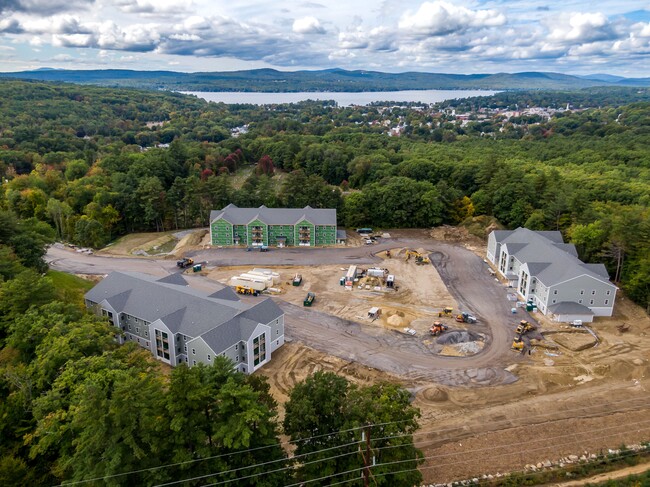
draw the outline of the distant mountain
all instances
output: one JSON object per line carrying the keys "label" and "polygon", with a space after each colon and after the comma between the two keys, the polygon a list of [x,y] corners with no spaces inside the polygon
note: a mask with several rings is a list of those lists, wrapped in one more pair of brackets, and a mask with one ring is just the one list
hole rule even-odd
{"label": "distant mountain", "polygon": [[105,70],[63,70],[47,68],[38,70],[9,73],[0,73],[0,77],[6,77],[48,81],[67,82],[117,87],[128,87],[185,91],[231,91],[266,92],[383,91],[434,89],[544,90],[571,90],[597,86],[627,86],[650,87],[650,78],[633,79],[603,74],[584,76],[575,76],[549,72],[530,72],[464,75],[414,72],[394,73],[361,70],[349,71],[341,69],[284,72],[271,69],[260,69],[243,71],[186,73],[169,71],[138,71],[113,69]]}

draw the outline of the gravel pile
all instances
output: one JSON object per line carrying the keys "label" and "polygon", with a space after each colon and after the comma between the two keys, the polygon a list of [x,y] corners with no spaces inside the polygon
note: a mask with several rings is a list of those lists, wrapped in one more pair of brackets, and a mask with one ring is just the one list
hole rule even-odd
{"label": "gravel pile", "polygon": [[472,331],[460,330],[444,333],[437,339],[437,343],[444,345],[462,343],[470,342],[474,342],[482,339],[481,335]]}

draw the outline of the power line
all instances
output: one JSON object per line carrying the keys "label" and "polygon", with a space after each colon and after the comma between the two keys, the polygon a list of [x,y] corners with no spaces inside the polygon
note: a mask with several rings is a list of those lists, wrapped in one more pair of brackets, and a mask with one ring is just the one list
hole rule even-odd
{"label": "power line", "polygon": [[[494,447],[470,450],[454,453],[438,455],[427,457],[403,460],[394,462],[382,463],[374,465],[373,468],[383,466],[401,463],[431,459],[470,453],[478,453],[488,451],[493,451]],[[207,484],[201,487],[212,487],[240,480],[245,480],[266,474],[275,473],[286,470],[294,467],[286,467],[274,471],[266,472],[262,472],[243,477]],[[286,486],[287,487],[293,487],[337,476],[344,475],[348,473],[361,472],[366,466],[359,468],[315,479],[306,480]],[[544,438],[546,441],[554,439],[565,438],[576,435],[573,433]],[[518,446],[529,442],[520,442],[500,445],[499,448]],[[595,431],[603,431],[618,427],[616,426],[609,427],[591,430],[582,434],[591,434]],[[195,478],[185,479],[185,481],[189,481],[204,478],[204,476]],[[542,447],[536,449],[526,451],[534,451],[546,449],[549,447]],[[505,454],[493,454],[490,456],[497,456],[510,455],[511,453]],[[649,419],[635,424],[650,423]],[[600,438],[606,438],[610,436],[616,436],[621,433],[604,436]],[[650,430],[650,426],[640,430]],[[438,467],[446,464],[437,464]],[[398,446],[409,446],[408,444]],[[312,463],[318,463],[318,461],[313,461]],[[219,475],[217,473],[212,475]]]}
{"label": "power line", "polygon": [[[454,462],[446,463],[429,466],[390,472],[373,475],[376,477],[425,469],[463,464],[467,461]],[[308,480],[288,485],[284,487],[295,487],[317,481],[324,480],[338,476],[361,471],[363,467],[343,472],[322,477],[317,479]],[[376,464],[373,468],[392,465],[409,462],[414,462],[432,459],[441,457],[439,455],[420,458],[413,458],[391,462]],[[491,454],[491,458],[514,455],[510,452],[499,454]],[[463,455],[474,452],[470,450],[458,452],[452,455]],[[601,436],[596,438],[601,439],[619,435],[621,432],[609,435]],[[535,449],[527,450],[528,452],[548,449],[550,447],[541,447]],[[334,484],[329,484],[329,487],[342,483],[354,481],[355,480],[347,480],[344,482],[338,482]],[[571,444],[572,442],[555,444],[554,446]],[[640,429],[643,431],[650,430],[650,427]],[[566,437],[574,435],[571,433],[563,436]],[[631,431],[625,431],[621,433],[633,432]],[[510,445],[502,445],[501,448]],[[495,448],[489,448],[490,451]],[[209,487],[211,486],[202,486]]]}
{"label": "power line", "polygon": [[[308,441],[314,439],[356,431],[364,428],[366,426],[360,426],[352,428],[331,432],[279,443],[271,445],[267,445],[234,452],[227,453],[175,463],[170,463],[152,467],[98,477],[90,479],[66,482],[65,484],[58,484],[54,487],[60,487],[80,484],[128,475],[153,471],[163,468],[173,467],[230,456],[281,446],[285,446]],[[402,423],[411,420],[401,420],[399,421],[387,422],[374,424],[371,426],[383,426]],[[320,451],[310,452],[302,455],[314,454],[321,452]]]}
{"label": "power line", "polygon": [[[262,450],[279,446],[285,446],[308,441],[314,439],[356,431],[365,428],[365,425],[352,428],[331,432],[279,443],[271,445],[267,445],[248,449],[180,462],[170,463],[152,467],[82,480],[66,482],[65,484],[57,484],[57,487],[63,487],[63,485],[76,485],[134,474],[155,471],[161,469],[174,467],[231,456]],[[450,432],[458,429],[457,427],[417,432],[409,434],[375,438],[371,441],[412,436],[428,435],[433,433]],[[613,401],[603,404],[595,404],[573,409],[566,409],[560,412],[565,413],[610,405],[625,403],[642,400],[638,398],[633,398],[617,401]],[[373,427],[386,426],[394,424],[398,424],[406,422],[411,420],[396,421],[380,423],[369,425]],[[550,413],[542,413],[535,415],[528,415],[527,418],[535,418],[549,416],[559,413],[552,412]],[[311,455],[340,447],[331,447],[324,449],[302,454],[302,456]],[[609,414],[628,411],[631,409],[617,409],[609,412]],[[500,421],[495,421],[494,424],[506,422],[510,420],[502,420]],[[246,468],[252,468],[258,465],[254,465]]]}
{"label": "power line", "polygon": [[[407,469],[391,472],[374,474],[374,477],[381,477],[401,473],[411,472],[419,470],[423,470],[445,466],[451,466],[466,463],[461,461],[444,464],[439,464],[419,467],[412,469]],[[544,473],[544,471],[532,472],[524,470],[516,471],[509,472],[509,476],[515,473],[520,473],[528,475],[533,475],[535,476]],[[620,454],[614,459],[625,458],[640,454],[636,451],[631,451],[629,452]],[[328,487],[334,487],[334,486],[352,482],[359,480],[360,479],[349,479],[347,480],[329,484]],[[478,484],[493,482],[493,479],[479,479]],[[604,438],[617,435],[615,434],[597,438]],[[506,454],[497,454],[496,456],[503,456]],[[459,454],[465,452],[457,452]],[[529,451],[536,451],[537,449]],[[594,461],[597,462],[598,458]],[[428,460],[431,457],[427,457]]]}

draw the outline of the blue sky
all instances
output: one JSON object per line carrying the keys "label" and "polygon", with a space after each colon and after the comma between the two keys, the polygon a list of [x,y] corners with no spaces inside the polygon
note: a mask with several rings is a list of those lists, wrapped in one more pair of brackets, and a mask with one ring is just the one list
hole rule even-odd
{"label": "blue sky", "polygon": [[237,0],[0,0],[0,71],[15,71],[45,67],[76,69],[114,68],[189,71],[214,71],[270,67],[281,70],[340,68],[394,72],[415,71],[471,74],[528,71],[551,71],[572,74],[607,73],[630,77],[650,77],[650,0],[549,1],[539,0],[437,0],[425,1],[399,0],[271,1]]}

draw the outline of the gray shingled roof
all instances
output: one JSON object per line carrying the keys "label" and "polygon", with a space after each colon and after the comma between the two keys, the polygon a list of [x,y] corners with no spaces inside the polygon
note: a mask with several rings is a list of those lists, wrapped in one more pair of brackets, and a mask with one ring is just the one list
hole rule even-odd
{"label": "gray shingled roof", "polygon": [[[225,299],[218,297],[211,297],[206,294],[191,288],[157,281],[155,277],[134,273],[112,272],[85,295],[86,299],[98,303],[107,300],[118,313],[124,312],[149,322],[161,319],[172,333],[180,333],[192,337],[196,337],[229,321],[238,316],[249,319],[257,318],[262,322],[270,322],[277,317],[277,305],[271,301],[271,306],[262,301],[252,308],[239,300]],[[249,310],[250,314],[244,315]]]}
{"label": "gray shingled roof", "polygon": [[260,322],[267,323],[282,316],[283,312],[273,300],[269,298],[267,298],[245,311],[242,315],[243,316],[256,322]]}
{"label": "gray shingled roof", "polygon": [[595,314],[589,308],[581,304],[573,302],[567,302],[565,301],[549,306],[549,310],[554,314],[585,315],[591,315]]}
{"label": "gray shingled roof", "polygon": [[157,280],[157,282],[187,286],[188,282],[183,277],[181,272],[176,272]]}
{"label": "gray shingled roof", "polygon": [[225,287],[209,295],[209,297],[214,298],[222,299],[232,301],[239,301],[239,297],[236,292],[232,290],[233,289],[229,287]]}
{"label": "gray shingled roof", "polygon": [[[561,243],[561,232],[536,232],[523,228],[519,228],[501,240],[501,244],[506,246],[510,254],[515,256],[521,263],[532,262],[538,264],[547,263],[548,265],[535,274],[531,273],[547,286],[566,281],[582,275],[588,275],[600,281],[611,285],[607,277],[603,275],[601,267],[596,268],[585,264],[577,258],[574,245]],[[558,233],[560,238],[558,243]]]}
{"label": "gray shingled roof", "polygon": [[213,210],[210,214],[210,223],[219,218],[222,218],[234,225],[242,225],[247,224],[257,218],[267,224],[274,225],[293,225],[305,219],[316,225],[337,225],[336,209],[315,209],[308,206],[302,209],[294,208],[267,208],[265,205],[258,208],[240,208],[232,204],[230,204],[221,210]]}

